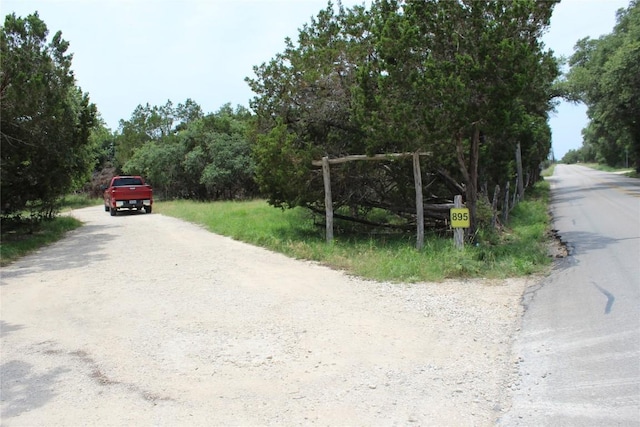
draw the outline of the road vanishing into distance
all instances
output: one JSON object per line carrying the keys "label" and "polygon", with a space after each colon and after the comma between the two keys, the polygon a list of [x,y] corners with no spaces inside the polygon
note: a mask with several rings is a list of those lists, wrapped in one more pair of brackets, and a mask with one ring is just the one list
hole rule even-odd
{"label": "road vanishing into distance", "polygon": [[558,165],[551,180],[553,225],[569,248],[569,256],[561,261],[547,279],[524,296],[525,310],[522,328],[515,344],[516,355],[519,359],[520,383],[514,396],[512,409],[498,422],[506,426],[585,426],[640,425],[640,181],[615,174],[597,171],[577,165]]}

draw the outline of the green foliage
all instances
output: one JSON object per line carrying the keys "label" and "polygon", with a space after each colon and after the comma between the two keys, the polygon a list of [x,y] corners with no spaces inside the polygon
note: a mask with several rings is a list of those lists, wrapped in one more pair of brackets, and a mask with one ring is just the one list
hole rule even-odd
{"label": "green foliage", "polygon": [[103,119],[98,115],[96,122],[90,133],[89,140],[89,144],[92,148],[94,154],[95,160],[94,168],[99,169],[113,166],[115,162],[115,136],[107,126]]}
{"label": "green foliage", "polygon": [[52,218],[59,207],[58,201],[61,196],[81,186],[88,178],[93,168],[95,157],[90,137],[96,115],[96,108],[76,85],[71,66],[72,55],[66,53],[69,46],[58,31],[47,43],[48,28],[36,13],[22,19],[13,14],[6,16],[4,25],[1,29],[0,48],[1,53],[0,114],[2,118],[1,137],[1,187],[2,199],[1,214],[3,218],[18,217],[26,210],[32,218]]}
{"label": "green foliage", "polygon": [[251,154],[252,146],[249,136],[252,118],[251,113],[243,107],[237,107],[234,112],[228,104],[220,109],[216,114],[207,116],[203,123],[202,133],[200,142],[191,152],[195,156],[190,159],[192,165],[194,159],[198,159],[199,164],[205,167],[200,169],[196,168],[191,170],[199,170],[199,183],[206,189],[207,199],[233,199],[239,197],[250,197],[257,192],[256,184],[254,180],[254,161]]}
{"label": "green foliage", "polygon": [[242,135],[213,134],[211,139],[207,141],[206,152],[209,156],[210,160],[202,171],[200,182],[214,198],[225,198],[230,199],[252,186],[252,177],[250,172],[253,168],[253,162],[250,156],[250,145],[248,140]]}
{"label": "green foliage", "polygon": [[77,209],[85,207],[101,205],[104,203],[102,198],[96,198],[90,197],[85,194],[80,193],[78,194],[73,194],[65,195],[62,199],[60,203],[62,210],[71,209]]}
{"label": "green foliage", "polygon": [[477,219],[475,209],[479,179],[493,185],[502,184],[513,175],[513,153],[517,142],[521,143],[525,170],[537,174],[539,164],[546,159],[550,148],[550,132],[546,122],[552,83],[558,73],[558,66],[550,52],[545,52],[539,38],[549,22],[554,2],[537,3],[528,1],[465,2],[432,0],[420,2],[381,1],[374,4],[381,14],[372,31],[378,55],[366,63],[361,73],[359,119],[373,145],[379,149],[387,147],[389,139],[395,142],[395,149],[410,151],[417,149],[432,152],[439,163],[447,165],[457,164],[458,171],[449,169],[450,174],[463,178],[473,221]]}
{"label": "green foliage", "polygon": [[[319,170],[311,165],[311,161],[325,155],[363,154],[365,147],[361,145],[362,137],[360,129],[353,122],[351,92],[356,82],[356,69],[371,49],[368,40],[368,15],[362,6],[348,11],[341,7],[337,10],[330,4],[300,30],[296,45],[291,39],[286,39],[286,49],[269,62],[253,68],[257,78],[246,80],[257,95],[250,104],[257,117],[257,132],[254,153],[257,169],[257,178],[263,191],[274,206],[308,206],[323,209],[322,176]],[[363,179],[376,179],[374,174],[366,175],[375,168],[370,165],[353,167],[349,165],[332,171],[332,190],[338,205],[349,204],[360,196],[359,187]]]}
{"label": "green foliage", "polygon": [[184,147],[177,142],[175,138],[166,137],[158,141],[152,140],[136,150],[131,158],[122,168],[124,173],[130,175],[142,175],[151,184],[166,195],[171,193],[179,185],[178,178],[181,173],[181,168],[180,163],[176,161],[184,157]]}
{"label": "green foliage", "polygon": [[477,228],[486,229],[491,229],[491,222],[493,214],[491,203],[488,199],[483,197],[478,200],[477,205],[476,220]]}
{"label": "green foliage", "polygon": [[178,104],[175,108],[169,99],[164,106],[138,105],[129,120],[120,120],[120,126],[115,143],[115,156],[118,166],[123,168],[139,148],[149,141],[158,141],[175,134],[179,130],[185,128],[190,123],[202,118],[203,114],[200,106],[191,99],[187,99],[184,104]]}
{"label": "green foliage", "polygon": [[556,164],[557,163],[550,163],[547,165],[545,165],[545,167],[541,172],[541,176],[544,178],[553,176],[555,170]]}
{"label": "green foliage", "polygon": [[[640,3],[636,0],[632,0],[627,9],[619,9],[617,16],[617,23],[612,32],[596,40],[587,38],[578,41],[569,63],[571,67],[565,84],[570,99],[584,102],[588,108],[587,113],[590,120],[588,126],[583,131],[583,148],[577,153],[580,161],[593,161],[613,166],[625,165],[628,157],[640,173],[640,91]],[[574,152],[566,161],[576,160]]]}
{"label": "green foliage", "polygon": [[296,146],[296,139],[294,134],[290,132],[285,124],[280,123],[265,134],[257,135],[253,153],[256,160],[256,169],[257,181],[262,192],[270,195],[269,203],[278,207],[287,207],[304,206],[305,202],[311,202],[315,199],[309,200],[304,191],[309,187],[308,169],[314,157]]}
{"label": "green foliage", "polygon": [[[319,169],[311,166],[311,160],[324,156],[337,157],[352,154],[426,151],[431,153],[422,164],[428,186],[427,203],[449,201],[460,190],[442,177],[448,176],[467,185],[467,203],[472,206],[474,216],[479,182],[502,185],[515,174],[514,152],[517,141],[522,144],[524,169],[537,178],[540,163],[548,157],[551,137],[547,122],[547,112],[551,107],[552,83],[558,74],[558,64],[550,52],[545,51],[539,39],[548,24],[555,1],[535,2],[526,0],[486,2],[468,1],[439,1],[405,2],[380,0],[374,2],[368,11],[363,7],[335,9],[331,3],[300,30],[296,44],[288,38],[285,51],[266,63],[254,68],[255,79],[246,79],[257,96],[250,103],[257,116],[258,134],[254,151],[258,180],[270,203],[283,207],[306,206],[316,210],[324,209],[322,177]],[[332,191],[335,208],[346,206],[353,212],[365,212],[373,207],[394,207],[416,212],[411,162],[379,162],[345,164],[331,169]]]}
{"label": "green foliage", "polygon": [[195,102],[188,100],[175,109],[169,100],[164,107],[138,106],[129,121],[122,121],[120,130],[116,137],[116,150],[118,162],[127,161],[120,167],[124,173],[143,175],[156,190],[158,195],[164,198],[192,198],[204,200],[245,197],[251,197],[258,189],[253,177],[254,164],[251,154],[250,132],[252,128],[252,115],[246,108],[238,107],[234,110],[227,104],[215,113],[204,116]]}
{"label": "green foliage", "polygon": [[567,164],[572,164],[585,161],[582,149],[571,149],[562,157],[561,162]]}

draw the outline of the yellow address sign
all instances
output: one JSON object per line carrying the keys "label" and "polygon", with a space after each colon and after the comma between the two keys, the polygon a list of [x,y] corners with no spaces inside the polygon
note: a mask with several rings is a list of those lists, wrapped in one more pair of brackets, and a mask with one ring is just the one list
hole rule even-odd
{"label": "yellow address sign", "polygon": [[450,208],[450,220],[452,228],[470,228],[470,216],[468,208]]}

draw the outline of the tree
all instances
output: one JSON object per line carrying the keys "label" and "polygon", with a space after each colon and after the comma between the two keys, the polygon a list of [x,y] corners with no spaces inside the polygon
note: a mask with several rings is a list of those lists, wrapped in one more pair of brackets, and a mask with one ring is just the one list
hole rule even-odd
{"label": "tree", "polygon": [[107,126],[105,122],[98,113],[95,124],[91,131],[89,142],[95,154],[95,168],[99,170],[106,167],[112,167],[115,160],[115,137],[112,131]]}
{"label": "tree", "polygon": [[96,115],[96,108],[75,84],[75,79],[71,69],[72,55],[66,53],[69,45],[58,31],[47,43],[48,29],[36,12],[22,19],[14,14],[7,15],[1,31],[0,114],[2,121],[0,132],[2,144],[1,167],[2,216],[19,215],[22,210],[29,209],[33,218],[51,218],[56,211],[58,199],[86,181],[93,167],[94,157],[89,139]]}
{"label": "tree", "polygon": [[[257,95],[250,104],[257,117],[257,132],[254,150],[257,178],[263,191],[275,207],[305,206],[322,209],[322,176],[311,165],[312,160],[323,155],[360,154],[366,149],[358,143],[362,140],[361,130],[353,121],[351,91],[356,81],[356,69],[371,49],[368,39],[368,16],[363,6],[348,11],[340,5],[337,10],[330,4],[299,31],[297,44],[287,38],[285,51],[267,63],[254,67],[256,78],[246,80]],[[346,205],[359,198],[359,187],[356,181],[363,173],[352,173],[357,168],[350,165],[334,173],[335,186],[333,190],[337,204]]]}
{"label": "tree", "polygon": [[[166,198],[193,198],[201,200],[228,199],[254,196],[257,191],[253,175],[254,165],[251,156],[251,146],[248,134],[253,119],[251,113],[245,108],[239,107],[234,111],[228,103],[217,112],[202,117],[200,108],[191,100],[190,103],[180,104],[177,110],[165,109],[165,116],[180,118],[178,125],[166,132],[156,133],[156,127],[137,134],[140,140],[147,140],[133,150],[130,159],[121,167],[124,172],[130,174],[142,174]],[[139,117],[141,111],[158,111],[157,107],[140,108],[134,112],[134,116]],[[151,120],[133,120],[129,123],[138,122],[149,124]]]}
{"label": "tree", "polygon": [[[531,0],[479,1],[472,0],[403,2],[392,0],[374,1],[370,10],[359,7],[347,11],[340,6],[336,12],[331,4],[300,31],[297,46],[289,39],[286,50],[268,63],[254,69],[258,78],[248,80],[257,97],[251,102],[263,133],[256,141],[257,178],[275,206],[307,206],[317,210],[323,203],[321,177],[309,164],[311,159],[323,156],[425,151],[432,153],[426,162],[430,201],[450,200],[460,186],[452,180],[462,181],[473,219],[481,180],[502,184],[511,177],[516,142],[523,144],[526,165],[537,171],[539,163],[547,159],[550,143],[547,113],[551,107],[552,83],[559,73],[557,62],[538,40],[548,25],[555,1],[537,2]],[[349,164],[332,173],[332,192],[336,207],[347,206],[355,212],[369,208],[402,206],[406,212],[415,211],[412,171],[406,162],[389,162],[383,165]]]}
{"label": "tree", "polygon": [[184,104],[178,104],[175,108],[171,100],[167,100],[166,104],[162,106],[152,106],[148,103],[136,107],[129,120],[120,120],[118,133],[115,144],[115,156],[118,167],[122,168],[132,157],[136,151],[150,141],[157,141],[174,134],[191,122],[203,117],[201,107],[191,99],[187,99]]}
{"label": "tree", "polygon": [[251,144],[248,135],[252,119],[251,113],[243,107],[238,107],[234,112],[228,103],[216,113],[204,118],[204,131],[202,142],[196,149],[200,149],[206,160],[200,178],[199,183],[205,186],[209,198],[220,199],[231,199],[256,195],[257,190],[254,178],[255,167],[251,152]]}
{"label": "tree", "polygon": [[597,39],[584,38],[578,41],[569,62],[570,68],[565,84],[569,100],[584,102],[587,106],[587,114],[590,120],[588,126],[583,132],[583,143],[595,152],[594,160],[614,166],[624,164],[628,154],[640,173],[640,2],[632,0],[627,9],[620,9],[617,14],[617,23],[612,32]]}
{"label": "tree", "polygon": [[164,198],[172,198],[178,196],[182,187],[181,182],[181,178],[183,171],[179,160],[185,157],[185,149],[180,143],[176,136],[171,135],[157,140],[152,140],[136,150],[132,156],[122,169],[125,174],[132,175],[143,175],[148,183],[152,185]]}
{"label": "tree", "polygon": [[[555,2],[513,1],[429,1],[401,3],[383,0],[376,4],[380,11],[376,29],[378,57],[361,72],[363,93],[361,123],[368,131],[369,145],[385,148],[393,140],[396,150],[413,151],[419,149],[433,152],[440,163],[451,166],[453,158],[457,163],[457,175],[462,177],[466,190],[466,201],[471,211],[472,223],[475,223],[475,205],[478,197],[480,159],[484,151],[493,157],[503,152],[512,158],[516,143],[520,141],[536,166],[546,158],[550,147],[550,132],[545,132],[547,112],[550,108],[550,86],[558,74],[558,66],[551,52],[545,52],[539,39],[548,25]],[[485,167],[485,179],[501,184],[508,178],[508,161],[499,168]],[[543,145],[535,149],[528,148],[537,144]]]}

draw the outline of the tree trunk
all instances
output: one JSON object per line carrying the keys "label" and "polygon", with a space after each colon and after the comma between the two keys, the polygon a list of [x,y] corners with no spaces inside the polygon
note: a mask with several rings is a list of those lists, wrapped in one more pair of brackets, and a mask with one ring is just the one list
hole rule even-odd
{"label": "tree trunk", "polygon": [[479,146],[480,132],[478,124],[473,124],[473,133],[470,145],[468,166],[465,158],[462,133],[458,133],[455,138],[456,148],[458,161],[466,186],[466,205],[470,212],[471,225],[468,231],[469,235],[474,235],[476,230],[477,204],[477,193]]}
{"label": "tree trunk", "polygon": [[632,154],[634,157],[635,167],[636,173],[640,174],[640,121],[636,121],[637,124],[631,133],[632,133]]}
{"label": "tree trunk", "polygon": [[521,146],[518,141],[516,148],[516,153],[515,151],[516,159],[516,164],[518,177],[517,178],[517,189],[519,200],[522,201],[524,200],[524,183],[523,170],[521,156]]}
{"label": "tree trunk", "polygon": [[438,171],[439,176],[443,179],[445,184],[450,190],[454,194],[460,194],[464,193],[464,189],[462,185],[461,185],[452,178],[445,169],[441,168]]}
{"label": "tree trunk", "polygon": [[424,215],[422,179],[418,152],[413,154],[413,166],[416,201],[416,220],[417,226],[416,249],[421,250],[424,244]]}

